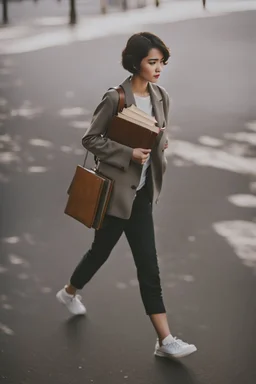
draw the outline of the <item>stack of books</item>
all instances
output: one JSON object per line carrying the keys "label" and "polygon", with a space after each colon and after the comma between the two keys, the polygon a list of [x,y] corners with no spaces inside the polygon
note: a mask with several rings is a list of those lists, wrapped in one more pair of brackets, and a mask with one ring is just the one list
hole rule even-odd
{"label": "stack of books", "polygon": [[154,117],[149,115],[134,105],[132,105],[129,107],[124,109],[120,112],[113,118],[107,133],[107,137],[112,140],[124,145],[134,148],[152,149],[156,138],[159,132],[159,129],[156,125],[157,122]]}

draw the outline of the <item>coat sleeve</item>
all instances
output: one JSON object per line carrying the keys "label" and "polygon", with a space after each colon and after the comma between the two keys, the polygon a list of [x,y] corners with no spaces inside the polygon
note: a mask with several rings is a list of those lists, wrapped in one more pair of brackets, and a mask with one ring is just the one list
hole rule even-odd
{"label": "coat sleeve", "polygon": [[112,118],[115,114],[118,104],[119,97],[117,91],[111,90],[104,95],[102,100],[94,112],[90,126],[82,139],[82,143],[85,148],[99,158],[99,160],[112,166],[116,167],[125,171],[128,170],[132,157],[133,149],[131,148],[113,141],[104,136],[110,123]]}

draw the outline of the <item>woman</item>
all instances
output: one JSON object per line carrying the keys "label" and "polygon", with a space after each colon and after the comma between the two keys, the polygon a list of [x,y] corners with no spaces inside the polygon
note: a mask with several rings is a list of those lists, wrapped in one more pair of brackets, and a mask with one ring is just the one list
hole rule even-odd
{"label": "woman", "polygon": [[76,294],[77,290],[83,288],[107,259],[124,231],[130,245],[136,266],[141,295],[145,310],[155,328],[158,338],[155,349],[155,355],[163,357],[180,357],[188,355],[196,351],[196,347],[175,338],[171,335],[162,296],[155,242],[152,212],[152,203],[158,200],[162,185],[162,180],[166,165],[164,151],[168,145],[166,129],[169,109],[169,98],[167,93],[163,88],[156,85],[162,70],[170,56],[169,50],[158,37],[150,33],[145,32],[133,35],[128,41],[126,46],[122,53],[122,66],[133,75],[120,84],[125,94],[126,107],[134,104],[147,113],[154,116],[158,123],[159,133],[152,151],[146,148],[130,148],[113,141],[104,136],[108,125],[118,108],[119,94],[115,89],[110,89],[104,96],[94,114],[90,127],[82,139],[83,146],[94,154],[99,160],[99,171],[115,181],[114,187],[107,213],[101,229],[95,232],[94,240],[90,249],[85,255],[71,276],[70,283],[57,293],[57,298],[73,315],[85,314],[86,310],[80,299]]}

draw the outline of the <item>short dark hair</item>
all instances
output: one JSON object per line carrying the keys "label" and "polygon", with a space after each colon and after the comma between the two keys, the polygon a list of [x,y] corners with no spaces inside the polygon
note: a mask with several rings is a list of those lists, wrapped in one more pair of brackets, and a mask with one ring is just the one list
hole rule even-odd
{"label": "short dark hair", "polygon": [[140,71],[140,65],[143,58],[147,57],[150,50],[155,48],[161,51],[163,55],[164,60],[164,64],[166,64],[170,56],[170,51],[169,49],[160,38],[153,34],[149,32],[140,32],[142,33],[137,33],[131,36],[127,42],[126,46],[122,53],[122,64],[123,68],[130,72],[130,73],[135,74]]}

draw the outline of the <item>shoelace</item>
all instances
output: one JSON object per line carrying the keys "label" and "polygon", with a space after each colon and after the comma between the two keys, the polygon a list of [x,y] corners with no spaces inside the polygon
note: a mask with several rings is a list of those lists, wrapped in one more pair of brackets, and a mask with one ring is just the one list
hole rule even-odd
{"label": "shoelace", "polygon": [[176,342],[182,346],[188,345],[188,343],[184,342],[180,339],[177,339],[175,336],[174,338],[175,342]]}
{"label": "shoelace", "polygon": [[72,302],[74,299],[78,299],[80,302],[82,300],[82,296],[78,294],[74,295],[71,299]]}
{"label": "shoelace", "polygon": [[[172,339],[174,340],[169,343],[165,345],[167,346],[169,345],[173,347],[171,348],[178,349],[182,346],[186,346],[189,344],[185,342],[184,343],[181,339],[177,339],[177,337],[175,337]],[[159,345],[159,341],[157,341],[158,347]]]}
{"label": "shoelace", "polygon": [[174,340],[166,345],[168,347],[169,345],[172,349],[172,351],[180,351],[180,348],[188,344],[183,342],[185,341],[180,340],[175,337]]}
{"label": "shoelace", "polygon": [[[174,337],[173,339],[174,340],[170,342],[170,344],[174,342],[175,341],[181,344],[182,345],[186,345],[189,343],[185,342],[181,341],[183,340],[176,338],[178,337]],[[159,340],[157,337],[157,344],[159,344]]]}

